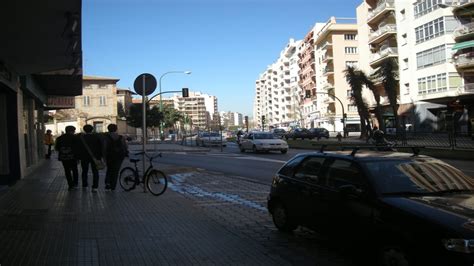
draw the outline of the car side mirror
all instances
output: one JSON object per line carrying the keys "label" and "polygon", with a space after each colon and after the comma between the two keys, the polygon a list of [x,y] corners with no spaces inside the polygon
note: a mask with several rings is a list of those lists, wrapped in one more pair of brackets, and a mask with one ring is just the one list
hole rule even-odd
{"label": "car side mirror", "polygon": [[350,195],[355,196],[359,196],[361,195],[363,191],[355,186],[353,185],[343,185],[338,188],[340,194],[344,196],[348,196]]}

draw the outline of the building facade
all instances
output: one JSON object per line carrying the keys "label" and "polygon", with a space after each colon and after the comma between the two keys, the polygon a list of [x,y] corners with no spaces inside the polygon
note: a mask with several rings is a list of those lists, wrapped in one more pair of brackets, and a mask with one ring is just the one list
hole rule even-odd
{"label": "building facade", "polygon": [[201,93],[202,92],[193,92],[189,91],[189,97],[184,97],[175,95],[171,98],[174,103],[174,108],[187,116],[191,122],[192,128],[201,130],[205,130],[213,128],[219,125],[219,117],[217,101],[217,97]]}
{"label": "building facade", "polygon": [[47,4],[31,1],[20,0],[3,2],[0,11],[0,35],[4,38],[0,45],[0,185],[13,184],[18,180],[34,171],[44,159],[45,153],[43,142],[43,137],[45,130],[44,110],[60,108],[69,108],[74,107],[73,97],[82,93],[82,79],[81,0],[64,1],[54,0]]}
{"label": "building facade", "polygon": [[290,39],[288,44],[281,52],[279,57],[276,62],[269,66],[259,77],[255,83],[254,114],[254,120],[257,128],[267,127],[288,127],[292,125],[299,124],[302,118],[302,112],[300,107],[301,91],[299,85],[299,74],[298,57],[301,46],[301,41],[297,41]]}
{"label": "building facade", "polygon": [[[311,114],[307,127],[323,127],[331,131],[343,131],[344,123],[349,131],[360,131],[360,121],[356,106],[352,101],[351,92],[351,88],[347,82],[345,76],[345,69],[349,66],[358,66],[359,59],[358,48],[358,39],[356,19],[343,19],[331,17],[326,24],[315,33],[314,38],[315,63],[316,89],[311,95],[311,99],[316,108],[315,114]],[[347,115],[343,123],[343,114]]]}
{"label": "building facade", "polygon": [[463,71],[456,67],[456,56],[453,60],[453,53],[461,51],[455,45],[455,30],[460,27],[450,8],[445,8],[444,1],[418,0],[407,1],[391,0],[367,0],[357,8],[358,26],[359,30],[360,68],[367,73],[371,73],[381,66],[385,60],[393,60],[397,61],[399,82],[398,95],[398,111],[396,115],[388,106],[389,102],[381,81],[375,81],[376,87],[382,96],[384,126],[388,132],[395,131],[395,115],[399,117],[401,123],[407,130],[422,131],[457,131],[467,132],[471,130],[467,118],[468,111],[464,108],[458,108],[458,116],[454,117],[450,105],[454,106],[459,99],[469,98],[469,92],[461,78]]}

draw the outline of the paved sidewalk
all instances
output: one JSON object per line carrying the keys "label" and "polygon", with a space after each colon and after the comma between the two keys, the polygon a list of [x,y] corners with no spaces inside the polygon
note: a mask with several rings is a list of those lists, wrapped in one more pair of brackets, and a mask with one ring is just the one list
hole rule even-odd
{"label": "paved sidewalk", "polygon": [[[61,165],[55,159],[46,163],[33,174],[0,194],[0,265],[7,265],[284,265],[289,263],[277,256],[271,254],[260,244],[245,237],[234,234],[195,207],[190,199],[170,189],[164,195],[157,197],[139,191],[123,192],[119,189],[115,192],[105,192],[102,186],[96,194],[86,190],[68,191]],[[103,184],[103,173],[101,173],[101,187]]]}

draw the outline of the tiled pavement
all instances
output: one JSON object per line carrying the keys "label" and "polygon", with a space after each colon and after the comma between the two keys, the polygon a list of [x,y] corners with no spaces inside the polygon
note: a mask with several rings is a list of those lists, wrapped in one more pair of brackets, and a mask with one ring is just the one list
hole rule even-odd
{"label": "tiled pavement", "polygon": [[267,186],[213,173],[198,172],[187,169],[165,169],[172,175],[173,183],[164,195],[157,197],[139,191],[123,192],[119,189],[114,192],[107,192],[100,188],[97,194],[86,190],[68,191],[61,165],[56,161],[50,161],[43,165],[31,176],[19,182],[11,188],[0,192],[0,265],[7,265],[291,265],[351,265],[348,261],[338,257],[338,252],[334,253],[325,240],[314,233],[301,230],[294,235],[282,235],[275,230],[264,207]]}

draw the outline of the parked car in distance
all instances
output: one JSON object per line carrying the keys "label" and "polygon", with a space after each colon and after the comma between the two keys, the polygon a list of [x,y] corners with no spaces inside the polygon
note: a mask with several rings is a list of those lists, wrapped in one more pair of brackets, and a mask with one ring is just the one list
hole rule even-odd
{"label": "parked car in distance", "polygon": [[240,142],[240,152],[244,152],[247,150],[251,150],[256,153],[262,151],[266,152],[271,151],[279,151],[284,154],[287,153],[289,147],[287,143],[283,140],[275,137],[271,132],[250,132],[242,138]]}
{"label": "parked car in distance", "polygon": [[276,129],[272,129],[271,131],[275,137],[280,138],[280,139],[283,138],[286,133],[287,133],[285,129],[279,128],[274,128]]}
{"label": "parked car in distance", "polygon": [[474,179],[447,163],[427,156],[416,156],[407,153],[391,152],[360,151],[355,153],[347,152],[319,152],[299,154],[288,161],[274,176],[267,204],[275,225],[280,231],[292,231],[300,224],[332,235],[341,235],[344,240],[357,239],[357,244],[367,250],[376,252],[377,256],[370,256],[378,259],[376,265],[474,265]]}
{"label": "parked car in distance", "polygon": [[227,142],[226,138],[222,137],[219,133],[215,132],[200,132],[197,136],[196,138],[196,142],[198,146],[220,146],[222,142],[222,147],[226,147],[227,143]]}
{"label": "parked car in distance", "polygon": [[309,130],[304,128],[296,128],[289,131],[289,132],[284,135],[284,137],[286,140],[291,139],[295,140],[298,139],[303,139],[301,140],[307,139],[311,139],[313,138]]}
{"label": "parked car in distance", "polygon": [[327,129],[323,128],[310,128],[309,131],[312,137],[315,138],[324,138],[328,139],[329,137],[329,131]]}

